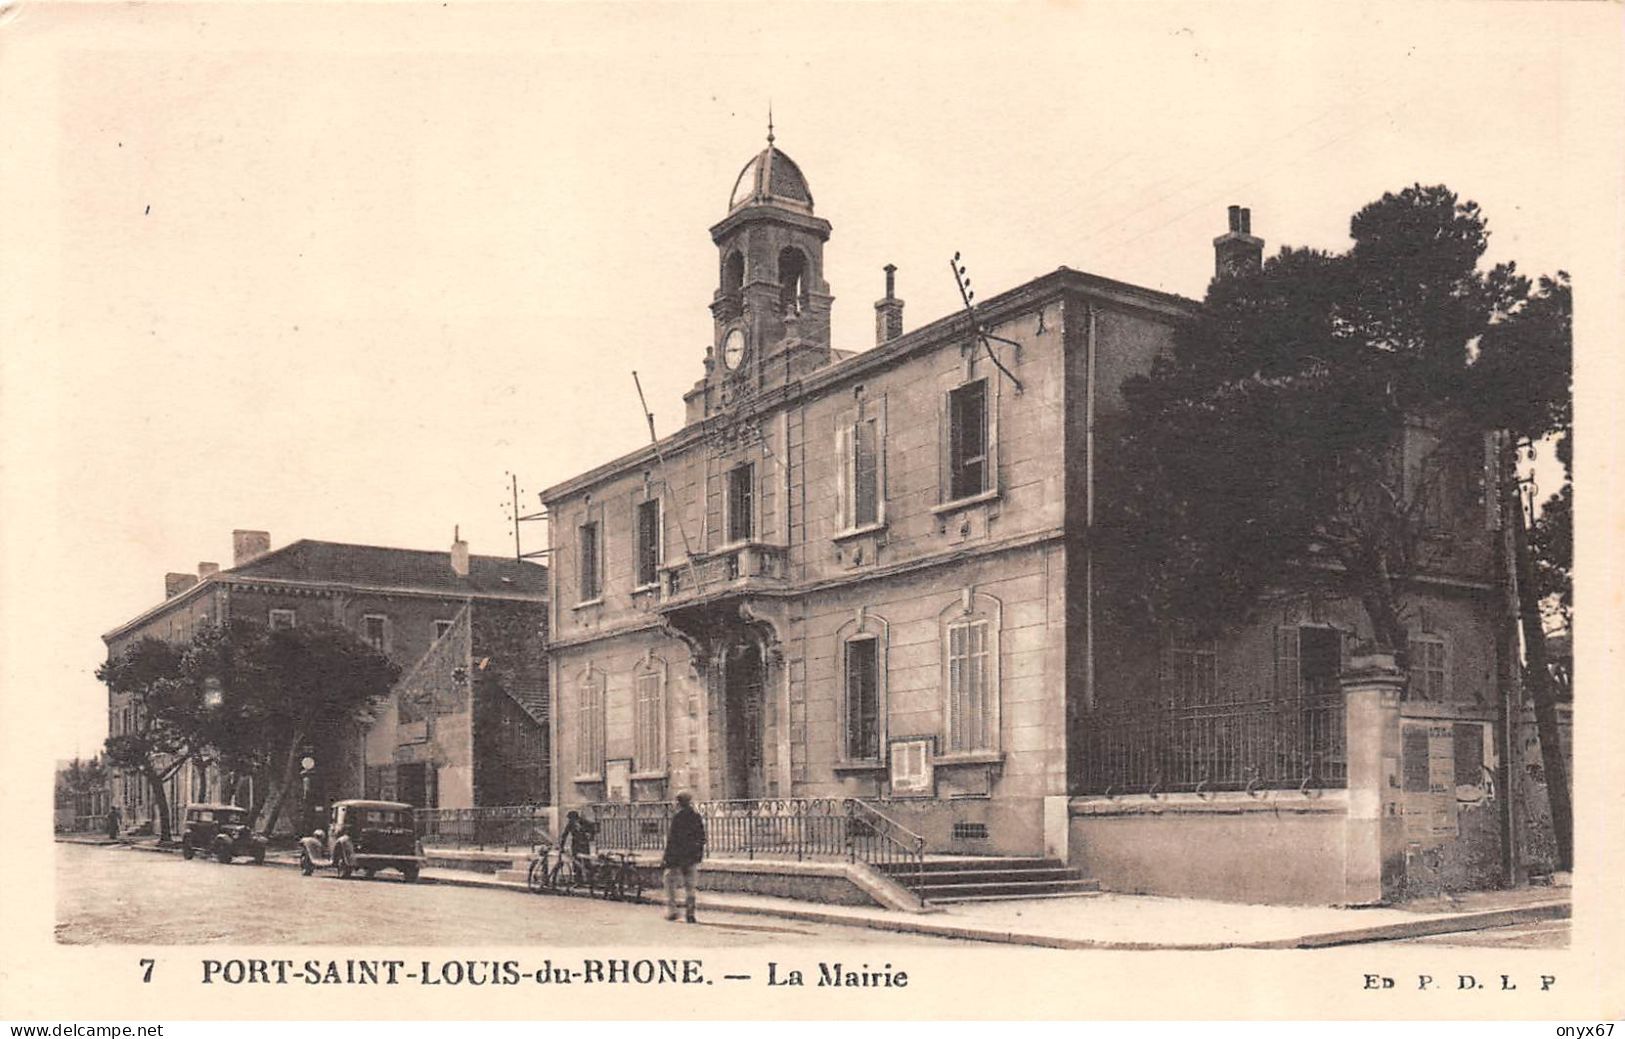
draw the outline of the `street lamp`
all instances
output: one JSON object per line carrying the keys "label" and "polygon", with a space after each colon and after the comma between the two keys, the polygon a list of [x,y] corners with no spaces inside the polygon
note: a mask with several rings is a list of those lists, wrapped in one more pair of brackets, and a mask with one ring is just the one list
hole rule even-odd
{"label": "street lamp", "polygon": [[316,767],[317,761],[308,753],[302,757],[300,762],[302,791],[302,830],[307,833],[311,831],[310,800],[310,791],[311,777]]}

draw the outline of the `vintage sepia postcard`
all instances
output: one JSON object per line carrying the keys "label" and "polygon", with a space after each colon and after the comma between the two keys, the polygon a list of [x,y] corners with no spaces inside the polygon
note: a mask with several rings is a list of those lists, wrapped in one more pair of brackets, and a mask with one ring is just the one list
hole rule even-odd
{"label": "vintage sepia postcard", "polygon": [[1625,50],[1618,4],[1143,4],[79,3],[0,0],[0,458],[4,868],[0,1016],[12,1022],[366,1019],[1348,1019],[1607,1021],[1620,1016],[1620,733],[1617,462]]}

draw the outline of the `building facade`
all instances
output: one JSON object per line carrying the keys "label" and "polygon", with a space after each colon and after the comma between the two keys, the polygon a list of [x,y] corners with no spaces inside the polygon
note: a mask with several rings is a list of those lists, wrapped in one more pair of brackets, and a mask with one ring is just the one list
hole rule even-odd
{"label": "building facade", "polygon": [[[1135,578],[1110,572],[1091,546],[1099,424],[1123,407],[1123,381],[1146,370],[1200,306],[1191,300],[1063,268],[906,333],[891,267],[876,312],[876,344],[858,353],[832,348],[823,252],[832,227],[817,215],[805,176],[771,139],[745,167],[711,236],[718,253],[712,336],[679,431],[542,492],[552,525],[553,788],[557,805],[664,800],[683,789],[704,800],[859,797],[924,837],[931,852],[1059,855],[1119,889],[1297,901],[1363,901],[1370,892],[1344,875],[1351,815],[1349,726],[1340,684],[1365,619],[1334,573],[1307,572],[1259,621],[1216,644],[1185,644],[1163,632],[1112,630],[1104,604]],[[1403,751],[1406,830],[1458,887],[1494,875],[1501,852],[1479,829],[1493,829],[1500,734],[1493,509],[1485,510],[1481,455],[1465,457],[1440,506],[1441,562],[1417,588],[1410,691],[1393,719],[1394,769]],[[1232,210],[1230,230],[1214,242],[1218,273],[1261,260],[1245,211]],[[1435,457],[1422,424],[1407,441],[1409,466]]]}
{"label": "building facade", "polygon": [[[274,628],[329,622],[353,631],[400,667],[404,676],[368,725],[315,737],[309,749],[316,766],[309,775],[311,805],[359,795],[386,782],[417,805],[465,807],[476,803],[471,754],[447,752],[474,740],[474,718],[489,716],[492,730],[513,737],[491,745],[521,757],[493,759],[492,765],[527,777],[527,792],[539,801],[546,798],[545,754],[548,694],[544,657],[548,596],[546,568],[505,558],[473,555],[459,538],[448,553],[300,540],[273,551],[264,531],[234,531],[234,566],[224,570],[211,563],[200,563],[197,574],[167,574],[165,601],[103,636],[111,658],[147,636],[184,644],[202,627],[244,619]],[[468,680],[463,704],[451,704],[450,719],[435,728],[411,678],[426,674],[422,662],[436,654],[472,662],[481,678]],[[166,794],[175,820],[184,803],[221,798],[223,779],[214,768],[190,762],[169,778]],[[141,776],[120,772],[113,781],[113,797],[129,827],[153,821],[156,808]],[[109,693],[109,735],[130,732],[140,723],[129,697]],[[254,802],[251,780],[234,792],[240,804]]]}

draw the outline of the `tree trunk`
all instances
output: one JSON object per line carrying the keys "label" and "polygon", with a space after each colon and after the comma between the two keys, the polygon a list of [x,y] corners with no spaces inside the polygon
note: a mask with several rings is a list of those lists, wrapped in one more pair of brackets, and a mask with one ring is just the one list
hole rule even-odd
{"label": "tree trunk", "polygon": [[280,785],[263,830],[266,836],[270,836],[280,816],[296,777],[299,757],[299,750],[303,743],[303,734],[296,732],[290,742],[283,769],[282,781]]}
{"label": "tree trunk", "polygon": [[151,789],[154,806],[157,810],[159,825],[159,843],[168,844],[171,839],[170,812],[163,780],[159,775],[155,767],[149,766],[142,771]]}
{"label": "tree trunk", "polygon": [[1513,524],[1515,566],[1526,662],[1525,672],[1529,695],[1533,703],[1560,870],[1572,869],[1572,808],[1568,769],[1562,746],[1557,714],[1557,706],[1547,659],[1544,628],[1534,587],[1534,578],[1522,505],[1519,501],[1514,471],[1502,482],[1508,489],[1503,500],[1510,499],[1510,515],[1506,519]]}

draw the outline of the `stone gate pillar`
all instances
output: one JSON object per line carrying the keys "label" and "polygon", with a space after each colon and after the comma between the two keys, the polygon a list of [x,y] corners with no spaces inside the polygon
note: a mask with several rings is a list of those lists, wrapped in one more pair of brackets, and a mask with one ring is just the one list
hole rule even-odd
{"label": "stone gate pillar", "polygon": [[1374,653],[1351,657],[1340,679],[1344,698],[1348,809],[1344,866],[1344,901],[1349,904],[1370,904],[1392,899],[1400,893],[1404,876],[1404,832],[1400,804],[1400,694],[1406,680],[1391,654]]}

